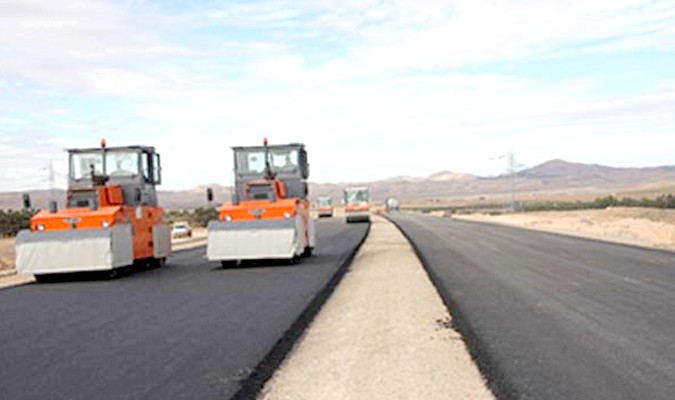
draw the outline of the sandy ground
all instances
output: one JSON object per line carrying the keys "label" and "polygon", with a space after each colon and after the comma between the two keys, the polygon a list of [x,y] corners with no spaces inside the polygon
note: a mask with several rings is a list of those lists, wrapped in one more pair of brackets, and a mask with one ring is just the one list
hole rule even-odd
{"label": "sandy ground", "polygon": [[14,270],[15,261],[14,244],[14,238],[0,238],[0,276],[6,273],[9,273]]}
{"label": "sandy ground", "polygon": [[264,400],[307,399],[486,399],[493,398],[477,368],[473,363],[459,334],[450,327],[451,318],[441,300],[407,241],[392,224],[379,217],[374,217],[369,236],[357,255],[349,271],[296,346],[263,390],[259,398]]}
{"label": "sandy ground", "polygon": [[[15,266],[14,238],[2,238],[0,241],[0,288],[20,285],[34,281],[33,275],[16,275]],[[192,238],[180,238],[172,239],[172,250],[175,251],[198,247],[206,244],[206,228],[194,228]]]}
{"label": "sandy ground", "polygon": [[497,223],[565,234],[653,248],[675,251],[675,210],[668,210],[644,208],[619,208],[598,210],[562,211],[507,214],[494,216],[479,214],[452,216],[456,218]]}

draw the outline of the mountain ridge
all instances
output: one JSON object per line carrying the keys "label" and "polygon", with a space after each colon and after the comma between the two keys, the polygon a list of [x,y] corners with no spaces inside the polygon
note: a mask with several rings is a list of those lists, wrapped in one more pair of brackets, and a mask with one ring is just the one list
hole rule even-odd
{"label": "mountain ridge", "polygon": [[[636,189],[666,182],[675,182],[675,165],[669,165],[653,167],[614,167],[597,164],[586,164],[553,159],[516,173],[514,177],[503,175],[492,177],[483,177],[470,174],[444,170],[424,177],[398,176],[367,182],[358,182],[324,183],[310,182],[310,198],[314,199],[319,196],[329,196],[335,199],[341,198],[343,188],[349,186],[369,186],[374,201],[381,201],[388,197],[395,197],[400,200],[454,198],[463,197],[503,195],[510,192],[514,178],[518,191],[531,193],[544,192],[579,191],[583,190],[611,193],[615,191]],[[205,192],[207,187],[213,188],[215,204],[230,200],[231,187],[215,184],[206,185],[202,184],[189,189],[179,190],[159,190],[158,195],[162,206],[168,209],[194,208],[208,206]],[[22,205],[21,196],[23,192],[0,192],[0,209],[19,209]],[[29,190],[34,208],[46,208],[51,195],[49,190]],[[65,194],[64,190],[54,190],[54,197],[62,204]]]}

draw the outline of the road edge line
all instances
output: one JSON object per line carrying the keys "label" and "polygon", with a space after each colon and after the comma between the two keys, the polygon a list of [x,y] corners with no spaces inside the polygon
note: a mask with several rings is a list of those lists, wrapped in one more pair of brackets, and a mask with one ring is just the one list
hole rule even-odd
{"label": "road edge line", "polygon": [[248,376],[242,380],[240,389],[232,396],[230,400],[242,400],[255,399],[263,388],[266,382],[271,378],[309,326],[342,279],[351,265],[354,258],[370,233],[371,223],[370,221],[362,238],[352,251],[340,260],[338,269],[323,287],[317,293],[287,330],[282,335]]}
{"label": "road edge line", "polygon": [[430,266],[426,258],[419,249],[417,244],[398,223],[388,216],[383,216],[389,221],[401,232],[411,246],[429,278],[452,318],[452,326],[460,335],[468,350],[472,360],[478,368],[485,380],[487,386],[496,399],[511,399],[518,398],[517,393],[506,378],[505,374],[499,369],[498,364],[488,352],[482,340],[472,327],[464,314],[440,279]]}

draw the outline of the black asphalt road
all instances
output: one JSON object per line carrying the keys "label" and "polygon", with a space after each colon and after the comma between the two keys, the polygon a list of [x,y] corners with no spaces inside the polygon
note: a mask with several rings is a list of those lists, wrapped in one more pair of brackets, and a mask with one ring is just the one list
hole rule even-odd
{"label": "black asphalt road", "polygon": [[0,290],[0,399],[227,399],[232,397],[271,350],[279,345],[279,341],[348,260],[367,232],[367,224],[347,224],[341,219],[319,221],[317,225],[318,241],[314,256],[296,265],[262,266],[224,270],[204,259],[205,247],[179,252],[170,258],[166,268],[134,273],[112,281],[82,281],[28,285]]}
{"label": "black asphalt road", "polygon": [[513,399],[675,399],[675,254],[493,225],[422,216],[399,215],[392,218],[412,241],[455,319],[481,369],[488,377],[490,385],[499,397]]}

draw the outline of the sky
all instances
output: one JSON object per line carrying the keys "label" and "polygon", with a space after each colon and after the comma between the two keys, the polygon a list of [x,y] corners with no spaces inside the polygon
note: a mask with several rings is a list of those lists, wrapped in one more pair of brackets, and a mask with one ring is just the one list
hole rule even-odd
{"label": "sky", "polygon": [[671,0],[335,0],[155,1],[147,0],[4,0],[0,2],[0,192],[49,188],[49,164],[54,165],[57,187],[66,187],[66,148],[96,147],[103,136],[111,147],[138,144],[155,146],[162,157],[164,190],[185,189],[208,183],[232,184],[231,146],[260,145],[264,136],[273,144],[303,142],[308,149],[312,182],[361,182],[396,176],[424,176],[443,170],[493,176],[506,171],[505,153],[512,151],[523,169],[553,159],[618,166],[675,165],[675,3]]}

